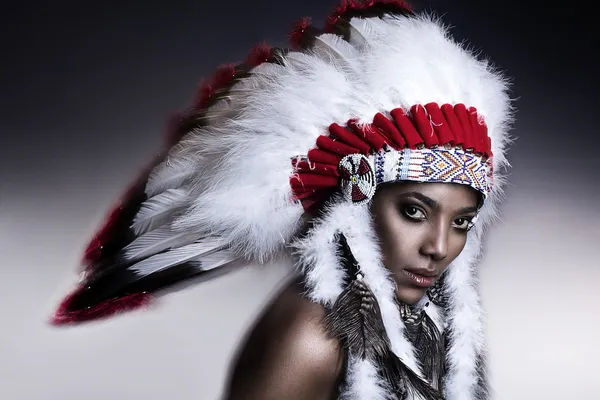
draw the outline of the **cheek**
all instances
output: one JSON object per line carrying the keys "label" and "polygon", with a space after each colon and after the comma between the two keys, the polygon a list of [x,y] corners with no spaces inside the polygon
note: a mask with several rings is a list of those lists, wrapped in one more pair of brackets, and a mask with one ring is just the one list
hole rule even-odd
{"label": "cheek", "polygon": [[393,269],[392,266],[405,263],[411,259],[414,254],[418,253],[418,240],[419,234],[418,230],[402,217],[396,213],[395,215],[381,216],[380,220],[376,220],[376,226],[375,230],[380,244],[384,263],[389,269]]}
{"label": "cheek", "polygon": [[447,258],[448,264],[458,257],[464,248],[466,244],[466,235],[459,232],[451,233],[449,238],[448,249],[448,256]]}

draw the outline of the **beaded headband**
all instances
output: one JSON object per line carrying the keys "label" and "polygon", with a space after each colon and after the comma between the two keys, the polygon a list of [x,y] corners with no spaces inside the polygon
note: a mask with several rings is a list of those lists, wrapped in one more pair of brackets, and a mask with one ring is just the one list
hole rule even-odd
{"label": "beaded headband", "polygon": [[484,199],[492,188],[491,142],[485,122],[474,107],[467,108],[463,103],[457,105],[429,103],[424,106],[415,104],[407,115],[400,107],[389,112],[391,119],[380,113],[376,114],[371,124],[360,124],[355,120],[349,120],[345,128],[335,123],[329,126],[329,136],[321,135],[316,142],[316,148],[310,150],[306,156],[294,158],[292,162],[295,171],[290,181],[295,200],[301,201],[306,211],[317,205],[333,191],[339,188],[347,200],[357,204],[363,204],[369,201],[375,193],[376,186],[382,183],[404,181],[454,183],[468,185],[482,194]]}

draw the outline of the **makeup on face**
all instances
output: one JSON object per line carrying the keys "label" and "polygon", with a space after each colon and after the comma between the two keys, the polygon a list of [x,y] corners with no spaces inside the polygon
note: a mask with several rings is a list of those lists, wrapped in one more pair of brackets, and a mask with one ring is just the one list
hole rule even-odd
{"label": "makeup on face", "polygon": [[431,287],[451,263],[461,252],[465,245],[468,231],[473,226],[472,222],[478,210],[478,197],[474,190],[464,185],[443,183],[423,183],[403,182],[384,185],[376,193],[372,207],[376,230],[380,241],[384,264],[393,274],[399,299],[409,304],[416,302],[423,296],[427,288]]}

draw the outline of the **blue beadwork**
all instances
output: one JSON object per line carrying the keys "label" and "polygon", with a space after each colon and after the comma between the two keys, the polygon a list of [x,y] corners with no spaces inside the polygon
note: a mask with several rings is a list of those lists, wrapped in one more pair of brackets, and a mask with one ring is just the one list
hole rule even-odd
{"label": "blue beadwork", "polygon": [[375,164],[376,174],[376,181],[378,185],[384,183],[384,172],[385,156],[385,152],[381,151],[377,153],[376,158]]}

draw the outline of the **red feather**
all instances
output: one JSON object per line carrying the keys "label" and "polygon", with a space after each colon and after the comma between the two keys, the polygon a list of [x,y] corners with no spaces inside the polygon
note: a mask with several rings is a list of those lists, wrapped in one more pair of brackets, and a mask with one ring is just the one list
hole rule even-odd
{"label": "red feather", "polygon": [[194,103],[194,109],[200,110],[208,107],[213,99],[215,92],[227,86],[234,80],[236,71],[235,64],[228,64],[220,67],[217,70],[214,74],[210,82],[202,84]]}
{"label": "red feather", "polygon": [[272,47],[265,43],[259,43],[252,48],[248,57],[245,62],[251,69],[265,62],[268,62],[272,54]]}
{"label": "red feather", "polygon": [[136,184],[132,185],[122,198],[119,199],[108,214],[103,225],[92,238],[84,252],[83,264],[86,265],[91,264],[101,259],[103,246],[110,240],[114,233],[117,224],[121,218],[124,204],[130,201],[134,194],[139,188],[137,181]]}
{"label": "red feather", "polygon": [[148,306],[152,300],[152,296],[148,293],[141,293],[133,294],[123,297],[110,300],[93,307],[82,310],[74,311],[69,311],[70,306],[74,298],[78,296],[85,288],[79,288],[64,299],[53,316],[50,321],[51,324],[57,326],[72,324],[106,318],[113,316],[117,314],[142,308]]}
{"label": "red feather", "polygon": [[353,0],[343,0],[340,4],[334,8],[333,12],[328,16],[326,26],[326,31],[331,32],[336,24],[337,24],[344,14],[350,10],[354,10],[361,6],[359,1]]}
{"label": "red feather", "polygon": [[181,128],[182,122],[184,115],[180,112],[175,112],[168,118],[166,126],[165,136],[165,140],[167,148],[170,148],[179,142],[185,133]]}
{"label": "red feather", "polygon": [[156,165],[164,158],[160,153],[147,167],[143,169],[135,180],[129,186],[125,192],[119,199],[108,214],[102,227],[93,236],[84,252],[82,263],[83,270],[93,269],[96,262],[98,262],[104,255],[105,246],[110,246],[114,245],[113,240],[124,233],[132,219],[135,212],[145,197],[144,189],[151,170]]}
{"label": "red feather", "polygon": [[105,243],[110,239],[117,221],[118,221],[123,209],[121,199],[118,202],[109,213],[102,228],[94,236],[88,245],[84,253],[83,264],[93,263],[99,260],[102,254],[102,249]]}
{"label": "red feather", "polygon": [[193,109],[200,110],[206,108],[210,102],[214,91],[211,82],[204,82],[200,87],[197,93],[195,101],[193,103]]}
{"label": "red feather", "polygon": [[227,64],[219,67],[213,76],[212,86],[217,90],[229,85],[235,77],[236,71],[235,64]]}
{"label": "red feather", "polygon": [[310,17],[302,17],[299,21],[295,23],[293,28],[289,36],[290,42],[293,49],[298,49],[302,48],[306,38],[307,33],[310,31]]}
{"label": "red feather", "polygon": [[385,6],[391,10],[396,9],[400,11],[406,11],[410,12],[412,8],[407,2],[400,0],[371,0],[367,1],[353,0],[343,0],[334,10],[327,19],[326,28],[326,32],[332,32],[341,19],[347,14],[351,12],[359,13],[361,12],[365,12],[374,7],[381,6]]}

